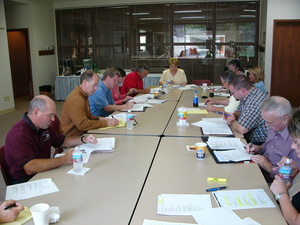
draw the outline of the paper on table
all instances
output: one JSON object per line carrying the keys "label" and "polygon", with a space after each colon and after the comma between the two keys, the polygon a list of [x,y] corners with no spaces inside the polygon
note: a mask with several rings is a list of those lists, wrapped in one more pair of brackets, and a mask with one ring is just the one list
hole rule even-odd
{"label": "paper on table", "polygon": [[169,222],[159,221],[144,219],[143,224],[141,225],[196,225],[198,224],[183,223]]}
{"label": "paper on table", "polygon": [[183,87],[179,87],[178,89],[181,90],[192,90],[197,86],[195,85],[187,85]]}
{"label": "paper on table", "polygon": [[142,94],[144,95],[139,95],[133,98],[134,102],[137,103],[144,103],[148,100],[146,99],[154,98],[154,94]]}
{"label": "paper on table", "polygon": [[247,217],[242,220],[244,221],[246,225],[261,225],[261,224],[249,217]]}
{"label": "paper on table", "polygon": [[26,199],[34,197],[48,194],[56,192],[60,191],[59,190],[51,178],[44,178],[46,179],[41,179],[33,181],[29,181],[25,183],[18,184],[12,185],[7,186],[6,196],[6,200],[10,199],[19,200]]}
{"label": "paper on table", "polygon": [[208,122],[221,123],[226,123],[226,121],[222,118],[202,118],[202,121]]}
{"label": "paper on table", "polygon": [[25,206],[23,207],[26,208],[22,211],[20,213],[16,219],[16,221],[7,223],[1,223],[1,225],[19,225],[24,224],[30,220],[31,218],[32,220],[32,214],[31,216],[30,208],[29,208]]}
{"label": "paper on table", "polygon": [[242,149],[246,145],[241,142],[240,138],[220,137],[209,137],[207,143],[211,149],[235,149],[237,148]]}
{"label": "paper on table", "polygon": [[89,168],[83,167],[83,170],[79,173],[75,174],[73,169],[69,170],[67,173],[67,174],[80,175],[82,176],[86,174],[84,173],[86,173],[91,169]]}
{"label": "paper on table", "polygon": [[213,192],[212,193],[217,203],[220,207],[223,207],[228,208],[234,210],[242,209],[263,208],[271,208],[276,207],[263,189],[249,189],[247,190],[225,190]]}
{"label": "paper on table", "polygon": [[154,104],[162,104],[167,101],[166,99],[162,100],[158,99],[149,99],[148,98],[147,103]]}
{"label": "paper on table", "polygon": [[[133,112],[140,112],[144,111],[144,108],[148,107],[152,108],[150,107],[154,107],[155,106],[145,103],[143,104],[134,104],[132,108],[130,109],[132,113]],[[127,110],[120,110],[123,111],[129,111]]]}
{"label": "paper on table", "polygon": [[217,123],[202,121],[198,121],[200,122],[193,123],[191,124],[200,127],[202,127],[203,134],[206,135],[233,135],[233,133],[232,131],[226,123]]}
{"label": "paper on table", "polygon": [[232,210],[226,208],[220,207],[218,208],[205,209],[194,213],[193,216],[199,225],[222,225],[226,224],[235,225],[246,225],[240,217],[235,214]]}
{"label": "paper on table", "polygon": [[208,114],[208,113],[206,109],[192,108],[187,108],[187,114]]}
{"label": "paper on table", "polygon": [[218,151],[214,151],[214,153],[219,155],[228,160],[235,162],[243,161],[247,160],[251,160],[251,155],[244,149],[233,149],[235,150]]}
{"label": "paper on table", "polygon": [[158,196],[158,201],[157,212],[158,214],[167,215],[193,215],[191,214],[200,210],[210,208],[212,207],[211,203],[210,196],[209,194],[200,195],[184,194],[162,194]]}
{"label": "paper on table", "polygon": [[87,143],[89,144],[83,144],[79,146],[76,146],[80,149],[78,150],[83,150],[88,154],[90,154],[95,151],[98,152],[113,152],[115,147],[115,137],[112,137],[108,138],[97,138],[98,143],[97,144],[93,144]]}

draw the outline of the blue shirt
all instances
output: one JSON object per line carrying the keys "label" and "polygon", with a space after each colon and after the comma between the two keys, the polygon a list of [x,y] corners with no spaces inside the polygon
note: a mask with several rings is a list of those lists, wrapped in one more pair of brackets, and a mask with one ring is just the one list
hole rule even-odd
{"label": "blue shirt", "polygon": [[263,91],[265,94],[266,92],[265,86],[263,81],[260,81],[256,83],[253,83],[254,87],[256,87]]}
{"label": "blue shirt", "polygon": [[111,90],[106,87],[102,81],[103,80],[100,80],[98,89],[96,90],[94,94],[89,96],[89,100],[90,108],[92,115],[97,116],[105,117],[111,114],[113,112],[107,112],[103,109],[108,105],[114,105],[114,101],[113,99]]}

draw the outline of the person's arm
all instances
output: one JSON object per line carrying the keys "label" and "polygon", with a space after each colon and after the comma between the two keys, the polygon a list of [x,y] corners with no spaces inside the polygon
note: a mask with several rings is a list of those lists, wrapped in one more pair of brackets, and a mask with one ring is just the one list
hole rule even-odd
{"label": "person's arm", "polygon": [[206,110],[212,112],[220,112],[224,113],[225,111],[224,107],[216,107],[212,105],[210,105],[210,104],[206,106]]}
{"label": "person's arm", "polygon": [[[22,204],[16,201],[12,200],[7,200],[1,203],[0,204],[0,223],[12,222],[15,221],[20,212],[24,210],[24,208]],[[15,206],[5,210],[5,208],[14,204],[15,204]]]}
{"label": "person's arm", "polygon": [[92,135],[82,135],[84,136],[76,137],[66,137],[61,147],[70,147],[82,144],[83,143],[88,143],[95,144],[97,143],[97,139]]}
{"label": "person's arm", "polygon": [[106,112],[111,112],[124,110],[128,110],[132,108],[134,104],[134,103],[135,102],[131,101],[127,103],[122,105],[108,105],[103,108]]}
{"label": "person's arm", "polygon": [[285,218],[289,225],[299,225],[300,223],[300,216],[298,212],[293,206],[290,200],[290,198],[287,192],[290,185],[289,183],[287,184],[284,183],[281,178],[277,175],[276,175],[274,180],[270,187],[270,188],[274,195],[276,195],[280,193],[286,192],[280,196],[279,201],[281,208],[283,214]]}
{"label": "person's arm", "polygon": [[150,92],[150,88],[145,88],[147,89],[136,89],[136,92],[139,94],[146,94]]}
{"label": "person's arm", "polygon": [[227,124],[231,126],[234,130],[242,134],[244,134],[248,132],[249,130],[238,123],[238,121],[236,115],[238,114],[233,113],[229,113],[227,112],[228,117],[224,114],[223,113],[223,118],[226,120]]}
{"label": "person's arm", "polygon": [[209,98],[205,100],[205,103],[208,104],[212,105],[214,104],[223,105],[227,105],[229,104],[229,100],[228,98],[226,99],[217,99]]}
{"label": "person's arm", "polygon": [[31,175],[41,172],[53,169],[65,164],[71,164],[73,163],[72,156],[72,151],[67,151],[65,155],[60,157],[47,159],[33,159],[24,165],[24,169],[27,175]]}

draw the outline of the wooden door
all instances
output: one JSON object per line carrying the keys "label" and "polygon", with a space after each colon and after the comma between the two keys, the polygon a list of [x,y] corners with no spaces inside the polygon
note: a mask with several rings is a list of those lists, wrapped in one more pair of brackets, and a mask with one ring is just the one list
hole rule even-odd
{"label": "wooden door", "polygon": [[271,96],[277,95],[282,96],[288,99],[291,103],[293,107],[298,107],[300,104],[300,85],[299,87],[300,79],[300,20],[275,20],[274,23],[273,46],[272,62],[271,87]]}
{"label": "wooden door", "polygon": [[8,36],[8,41],[10,60],[12,79],[14,96],[15,98],[30,95],[32,98],[33,94],[32,79],[31,69],[30,50],[29,46],[28,29],[19,29],[17,30],[12,30],[7,32]]}

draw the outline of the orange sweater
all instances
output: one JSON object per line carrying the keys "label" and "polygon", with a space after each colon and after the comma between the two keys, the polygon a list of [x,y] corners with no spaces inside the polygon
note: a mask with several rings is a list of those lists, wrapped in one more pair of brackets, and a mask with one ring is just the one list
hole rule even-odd
{"label": "orange sweater", "polygon": [[60,120],[60,131],[66,136],[79,136],[87,132],[88,130],[95,129],[108,126],[106,120],[98,120],[98,117],[92,115],[89,106],[88,95],[84,93],[80,86],[77,86],[69,95],[63,104],[62,113]]}

